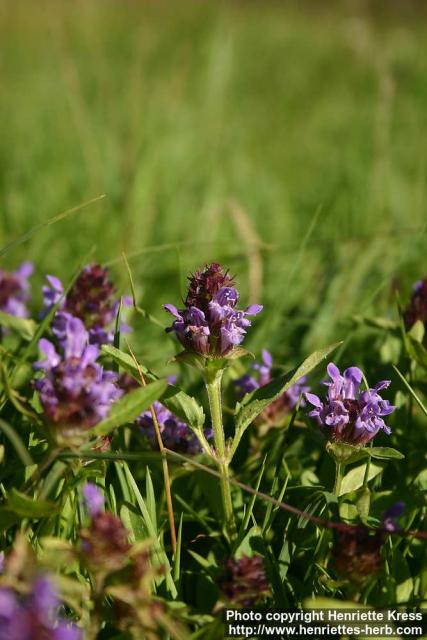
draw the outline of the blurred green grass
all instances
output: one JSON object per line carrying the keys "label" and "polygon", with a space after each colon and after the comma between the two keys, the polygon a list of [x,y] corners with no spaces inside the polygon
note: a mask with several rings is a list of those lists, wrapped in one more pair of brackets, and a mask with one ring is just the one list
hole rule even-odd
{"label": "blurred green grass", "polygon": [[[0,8],[0,201],[2,246],[51,216],[105,193],[107,198],[44,230],[2,257],[1,268],[11,268],[26,257],[36,262],[35,307],[41,281],[46,271],[67,279],[92,246],[96,260],[112,264],[122,291],[129,290],[120,252],[128,254],[142,305],[167,323],[160,304],[179,301],[188,271],[210,260],[221,260],[237,275],[244,299],[265,304],[264,318],[257,321],[249,346],[256,350],[265,345],[289,359],[345,335],[344,321],[356,313],[387,313],[393,306],[391,281],[400,281],[405,295],[412,281],[426,274],[426,202],[427,26],[416,4],[359,2],[327,3],[274,3],[116,2],[96,0],[58,3],[4,0]],[[171,347],[156,328],[139,319],[132,339],[149,360],[163,362]]]}

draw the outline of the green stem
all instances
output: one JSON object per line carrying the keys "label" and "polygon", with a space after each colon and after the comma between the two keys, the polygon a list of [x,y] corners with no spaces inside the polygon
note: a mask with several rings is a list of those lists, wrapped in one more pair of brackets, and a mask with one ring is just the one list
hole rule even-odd
{"label": "green stem", "polygon": [[335,480],[333,492],[337,498],[338,500],[341,488],[342,481],[344,474],[345,465],[342,463],[335,460]]}
{"label": "green stem", "polygon": [[226,450],[222,416],[222,398],[221,385],[223,370],[219,370],[205,371],[205,382],[209,400],[216,455],[215,460],[221,476],[220,481],[221,494],[226,526],[230,539],[234,538],[236,534],[236,527],[233,510],[229,478],[229,465],[230,461],[227,455]]}

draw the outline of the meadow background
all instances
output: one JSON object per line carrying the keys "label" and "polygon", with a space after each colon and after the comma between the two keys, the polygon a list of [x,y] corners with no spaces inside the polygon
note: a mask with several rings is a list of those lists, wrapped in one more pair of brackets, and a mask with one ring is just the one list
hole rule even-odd
{"label": "meadow background", "polygon": [[[248,346],[256,351],[267,345],[282,363],[338,338],[357,341],[361,330],[352,323],[353,314],[394,314],[394,287],[401,286],[405,299],[413,281],[424,275],[426,205],[427,31],[423,3],[405,2],[201,2],[22,1],[3,0],[0,9],[0,201],[2,246],[55,215],[105,193],[105,198],[44,229],[1,255],[1,268],[12,268],[29,257],[35,264],[33,308],[41,308],[40,285],[46,273],[54,273],[67,281],[92,249],[92,258],[111,265],[121,292],[130,291],[120,252],[128,254],[141,305],[167,324],[160,304],[179,301],[188,271],[211,260],[222,261],[237,275],[243,299],[263,303],[267,312],[251,333]],[[157,327],[138,320],[140,328],[131,338],[143,357],[159,368],[172,348]]]}

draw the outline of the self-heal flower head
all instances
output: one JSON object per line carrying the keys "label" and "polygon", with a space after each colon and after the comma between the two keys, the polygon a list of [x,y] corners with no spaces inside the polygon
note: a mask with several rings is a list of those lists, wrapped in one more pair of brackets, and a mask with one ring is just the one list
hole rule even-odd
{"label": "self-heal flower head", "polygon": [[324,402],[317,396],[311,393],[305,393],[306,400],[315,407],[308,415],[316,419],[322,431],[328,440],[360,446],[366,444],[374,438],[381,429],[389,435],[392,431],[385,423],[383,418],[391,414],[396,409],[388,401],[383,399],[379,392],[389,387],[390,381],[380,381],[372,388],[364,391],[360,391],[363,374],[357,367],[351,367],[345,370],[343,376],[334,364],[330,363],[327,368],[330,379],[324,383],[328,388],[327,397]]}
{"label": "self-heal flower head", "polygon": [[[47,314],[53,306],[59,302],[63,296],[53,323],[53,332],[60,333],[63,322],[62,314],[68,314],[81,319],[89,333],[89,343],[99,345],[113,342],[113,332],[110,328],[116,317],[119,305],[115,289],[107,269],[97,264],[86,265],[79,275],[71,288],[65,296],[63,285],[57,277],[50,275],[46,277],[47,283],[43,288],[44,306],[43,315]],[[122,301],[127,307],[130,303],[130,299],[126,296]],[[124,332],[131,330],[123,323],[121,328]]]}
{"label": "self-heal flower head", "polygon": [[68,623],[59,617],[58,612],[59,600],[55,589],[48,576],[41,575],[36,578],[31,586],[31,592],[25,597],[19,597],[11,588],[0,588],[0,640],[81,640],[82,636],[81,632],[73,623]]}
{"label": "self-heal flower head", "polygon": [[261,557],[257,556],[249,557],[244,555],[239,559],[230,558],[227,563],[225,573],[221,582],[221,588],[223,595],[229,604],[235,607],[242,607],[249,608],[254,606],[269,594],[270,590],[263,561]]}
{"label": "self-heal flower head", "polygon": [[[163,405],[159,401],[154,401],[153,406],[163,443],[166,448],[183,453],[192,454],[196,454],[202,451],[199,441],[188,425],[176,416]],[[155,429],[153,418],[150,410],[147,410],[138,417],[136,421],[137,425],[141,428],[141,433],[148,438],[152,447],[157,448],[158,444]],[[212,431],[208,428],[205,432],[205,437],[209,439],[212,435]]]}
{"label": "self-heal flower head", "polygon": [[250,305],[244,310],[237,310],[236,306],[239,299],[238,291],[234,288],[233,280],[225,270],[218,264],[214,263],[190,276],[188,292],[184,304],[186,308],[178,310],[174,305],[168,304],[164,305],[165,310],[175,317],[172,327],[166,331],[174,331],[178,339],[187,350],[206,356],[225,356],[231,352],[233,348],[243,341],[247,329],[251,324],[249,316],[257,315],[262,309],[262,305]]}
{"label": "self-heal flower head", "polygon": [[46,417],[49,422],[61,428],[69,428],[88,429],[107,417],[113,403],[123,393],[116,384],[118,375],[109,371],[105,371],[97,361],[99,350],[95,345],[88,344],[89,336],[81,320],[67,314],[64,322],[62,339],[60,345],[63,353],[58,353],[53,343],[45,339],[39,340],[39,349],[45,355],[45,359],[35,363],[34,367],[44,373],[44,377],[36,380],[34,384],[40,395],[40,400]]}
{"label": "self-heal flower head", "polygon": [[86,529],[80,530],[81,548],[82,560],[94,570],[100,570],[109,572],[119,570],[127,563],[131,546],[128,539],[129,535],[121,519],[109,511],[96,510],[90,511],[91,519],[90,526]]}
{"label": "self-heal flower head", "polygon": [[[303,394],[309,391],[310,387],[306,385],[307,377],[303,376],[293,385],[263,411],[260,417],[260,421],[272,424],[276,423],[287,414],[293,410],[301,397],[301,406],[305,406],[305,402]],[[261,363],[256,363],[252,365],[252,369],[256,372],[255,375],[246,374],[238,379],[234,381],[234,383],[241,395],[251,392],[258,388],[262,387],[271,382],[272,378],[273,360],[271,355],[265,348],[262,352],[262,359]]]}
{"label": "self-heal flower head", "polygon": [[19,317],[28,317],[28,311],[26,305],[30,297],[30,285],[28,280],[33,272],[33,265],[29,262],[24,262],[20,267],[13,272],[8,272],[0,269],[0,311]]}

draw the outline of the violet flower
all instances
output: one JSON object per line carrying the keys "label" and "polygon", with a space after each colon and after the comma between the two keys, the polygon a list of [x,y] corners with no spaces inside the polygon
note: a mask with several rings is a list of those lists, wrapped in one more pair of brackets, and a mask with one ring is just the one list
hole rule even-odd
{"label": "violet flower", "polygon": [[381,527],[386,531],[392,533],[399,532],[401,528],[397,521],[399,517],[403,515],[405,508],[405,503],[402,501],[398,501],[383,513],[381,517]]}
{"label": "violet flower", "polygon": [[[306,376],[303,376],[293,385],[278,398],[269,405],[261,414],[261,421],[273,424],[281,420],[284,416],[292,411],[297,404],[301,395],[309,391],[310,387],[305,384],[307,380]],[[242,396],[268,384],[272,379],[273,360],[271,355],[265,348],[262,352],[262,362],[253,364],[252,369],[258,373],[254,376],[246,374],[233,382]],[[301,406],[305,406],[304,395],[301,400]]]}
{"label": "violet flower", "polygon": [[123,393],[116,384],[118,375],[109,371],[105,371],[97,361],[99,350],[97,346],[88,344],[89,336],[81,320],[68,315],[64,316],[63,333],[60,342],[62,354],[57,352],[53,343],[45,339],[39,340],[39,348],[47,358],[36,363],[33,367],[44,372],[44,377],[36,380],[34,385],[40,395],[40,399],[46,418],[50,423],[63,427],[88,429],[107,417],[113,403]]}
{"label": "violet flower", "polygon": [[[114,335],[110,328],[116,317],[119,305],[116,295],[116,291],[110,277],[107,269],[97,264],[91,264],[84,268],[67,294],[63,298],[53,322],[53,332],[60,333],[63,322],[62,315],[68,314],[81,319],[89,333],[89,343],[99,345],[113,342]],[[44,307],[42,314],[45,316],[60,299],[64,292],[63,285],[57,277],[48,274],[47,279],[48,284],[43,287]],[[123,322],[120,329],[125,333],[131,329]],[[127,307],[131,302],[128,297],[124,297],[123,302]]]}
{"label": "violet flower", "polygon": [[233,279],[229,275],[219,264],[215,263],[208,266],[202,271],[197,270],[195,274],[189,277],[189,286],[184,309],[179,310],[172,304],[164,305],[165,310],[175,317],[173,324],[167,331],[174,331],[178,339],[185,349],[206,356],[223,357],[230,353],[234,347],[243,341],[247,328],[252,324],[247,317],[258,314],[262,309],[262,305],[250,305],[244,311],[236,309],[239,293],[234,287]]}
{"label": "violet flower", "polygon": [[29,262],[24,262],[20,267],[13,272],[9,272],[0,270],[0,311],[22,318],[28,317],[28,312],[26,304],[30,297],[29,291],[30,287],[28,280],[33,272],[33,265]]}
{"label": "violet flower", "polygon": [[351,367],[345,370],[343,376],[334,364],[330,363],[326,369],[331,380],[323,383],[328,387],[327,398],[323,403],[319,397],[311,393],[305,393],[306,400],[315,407],[308,415],[316,419],[322,431],[328,440],[355,445],[364,445],[371,441],[381,429],[388,435],[392,432],[382,418],[391,414],[396,408],[381,397],[379,392],[388,387],[391,381],[380,381],[372,388],[362,392],[359,388],[363,377],[361,370],[356,367]]}
{"label": "violet flower", "polygon": [[103,511],[102,510],[104,505],[105,500],[103,495],[99,489],[95,484],[88,482],[83,486],[83,492],[85,504],[89,512],[92,517]]}
{"label": "violet flower", "polygon": [[[189,454],[196,454],[202,451],[201,446],[197,437],[186,423],[176,416],[163,405],[156,400],[153,405],[162,439],[164,446],[169,449],[179,452]],[[152,415],[150,410],[147,410],[136,419],[136,424],[140,427],[142,435],[146,436],[153,448],[157,448],[158,444]],[[212,437],[212,429],[205,429],[205,437],[208,439]]]}
{"label": "violet flower", "polygon": [[38,576],[33,583],[30,594],[22,599],[9,587],[0,587],[0,640],[37,640],[43,638],[43,640],[80,640],[82,636],[81,632],[73,623],[68,623],[59,617],[57,611],[60,604],[55,590],[48,576]]}

